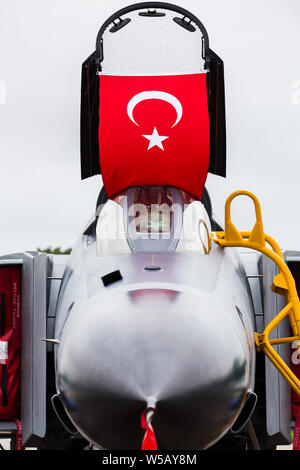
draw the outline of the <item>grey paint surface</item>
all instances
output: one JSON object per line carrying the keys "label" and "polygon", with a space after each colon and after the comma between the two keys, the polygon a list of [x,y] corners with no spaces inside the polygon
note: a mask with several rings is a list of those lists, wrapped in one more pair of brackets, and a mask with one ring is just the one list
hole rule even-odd
{"label": "grey paint surface", "polygon": [[21,407],[22,435],[23,445],[33,435],[44,437],[46,430],[46,343],[40,340],[46,336],[46,274],[47,254],[33,254],[24,252],[23,257],[22,282],[22,349],[21,372]]}
{"label": "grey paint surface", "polygon": [[[95,240],[82,236],[79,240],[67,264],[58,302],[54,337],[60,339],[60,344],[55,346],[57,391],[62,395],[68,415],[86,438],[103,447],[110,448],[137,448],[141,431],[137,427],[137,417],[153,394],[158,402],[158,410],[164,402],[171,403],[172,393],[184,397],[188,390],[188,381],[195,380],[194,386],[200,387],[198,395],[187,400],[195,412],[189,419],[195,419],[196,402],[201,398],[202,405],[219,391],[217,384],[208,391],[204,392],[206,386],[222,377],[228,385],[232,379],[243,385],[245,391],[254,389],[255,349],[253,339],[254,315],[248,284],[243,267],[235,250],[224,250],[214,245],[209,255],[190,253],[143,252],[120,255],[97,256]],[[205,417],[205,431],[202,425],[201,412],[197,421],[200,448],[210,445],[216,438],[212,438],[212,429],[218,429],[218,438],[226,433],[237,416],[242,403],[229,413],[226,392],[208,406],[210,417],[225,416],[222,431],[212,419]],[[157,426],[161,441],[166,448],[195,448],[197,444],[197,433],[193,434],[178,428],[175,435],[168,428],[168,422],[158,414]],[[118,269],[123,279],[104,288],[101,277]],[[245,376],[230,378],[231,367],[236,361],[245,363]],[[171,292],[173,300],[157,299],[157,292]],[[163,351],[164,347],[169,349],[172,359],[169,363],[170,371],[166,373],[168,360]],[[124,400],[132,405],[132,414],[121,407]],[[186,340],[195,353],[184,354]],[[183,371],[179,360],[183,353],[187,361]],[[162,269],[156,271],[149,271],[144,269],[154,264]],[[212,410],[225,399],[223,411]],[[121,439],[120,432],[126,420],[127,431]],[[109,407],[111,399],[122,408]],[[118,416],[120,420],[119,429],[114,426]],[[140,343],[144,345],[142,351],[137,347]],[[241,319],[236,307],[243,313]],[[215,368],[208,369],[211,362]],[[132,360],[132,367],[126,368]],[[182,411],[182,403],[177,409]],[[202,409],[202,419],[206,412]],[[135,300],[141,298],[142,304]],[[178,340],[178,351],[175,346]]]}
{"label": "grey paint surface", "polygon": [[[81,315],[80,328],[83,328],[82,311],[71,310],[70,315],[74,315],[75,323],[70,328],[66,322],[66,306],[83,295],[93,306],[104,305],[108,299],[114,299],[126,292],[157,288],[181,290],[193,293],[199,291],[205,292],[206,300],[213,297],[213,303],[218,302],[216,293],[222,284],[223,274],[231,272],[231,284],[236,273],[238,277],[236,294],[232,293],[232,298],[246,309],[247,329],[251,330],[258,318],[263,317],[260,293],[260,282],[262,280],[265,323],[269,322],[282,307],[281,298],[270,291],[269,286],[276,272],[274,265],[265,258],[260,269],[260,255],[254,252],[239,253],[243,266],[241,265],[235,250],[221,250],[215,246],[212,257],[200,255],[186,255],[182,253],[157,254],[144,253],[122,256],[118,255],[105,258],[95,257],[95,241],[92,237],[80,236],[76,248],[71,256],[49,256],[44,254],[28,253],[11,255],[1,258],[0,263],[23,263],[23,294],[22,317],[23,332],[22,355],[22,414],[24,442],[33,435],[43,436],[46,428],[45,415],[45,344],[39,340],[46,335],[46,305],[48,312],[48,320],[54,329],[56,297],[59,291],[58,285],[65,270],[65,277],[58,309],[56,332],[48,328],[47,335],[54,337],[61,335],[61,328],[67,326],[64,335],[76,338],[76,316]],[[267,428],[271,444],[290,442],[290,390],[288,385],[271,363],[266,359]],[[105,288],[102,283],[101,276],[115,269],[120,269],[124,280]],[[158,272],[146,272],[144,267],[154,262],[161,265],[162,270]],[[285,252],[285,261],[299,261],[299,252]],[[287,346],[280,346],[280,353],[286,362],[290,361]],[[251,284],[250,288],[254,302],[254,312],[249,301],[247,284],[250,279]],[[284,336],[289,334],[285,323],[274,335]],[[254,361],[251,366],[249,388],[254,388]],[[259,276],[262,271],[264,278],[253,277],[246,280],[245,276]],[[227,297],[221,289],[219,293],[221,300]],[[50,285],[46,297],[46,281]],[[252,343],[252,361],[255,353]],[[198,276],[193,275],[196,268]],[[69,261],[66,271],[65,264]]]}
{"label": "grey paint surface", "polygon": [[[288,383],[266,356],[265,360],[266,382],[266,397],[267,429],[270,439],[270,444],[281,442],[283,438],[286,443],[290,443],[291,411],[291,390]],[[286,303],[284,297],[275,294],[270,290],[270,286],[275,276],[278,272],[276,265],[264,255],[263,260],[263,293],[264,315],[264,321],[265,327],[282,309]],[[271,339],[290,336],[290,327],[287,317],[276,327],[270,335]],[[275,350],[289,366],[290,363],[290,344],[273,346]]]}

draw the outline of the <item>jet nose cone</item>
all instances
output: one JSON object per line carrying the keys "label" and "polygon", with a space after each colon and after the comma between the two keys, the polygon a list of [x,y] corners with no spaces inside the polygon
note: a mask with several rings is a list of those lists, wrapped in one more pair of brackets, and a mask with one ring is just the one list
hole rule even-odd
{"label": "jet nose cone", "polygon": [[240,411],[249,381],[249,352],[246,340],[238,333],[224,313],[218,312],[204,296],[192,289],[186,292],[157,289],[125,292],[109,296],[98,305],[96,301],[86,312],[75,311],[72,319],[68,320],[68,331],[63,334],[58,352],[59,387],[67,412],[76,426],[87,439],[104,448],[111,449],[140,449],[144,432],[141,428],[140,418],[149,400],[156,403],[156,411],[153,421],[159,449],[199,449],[209,446],[228,431]]}

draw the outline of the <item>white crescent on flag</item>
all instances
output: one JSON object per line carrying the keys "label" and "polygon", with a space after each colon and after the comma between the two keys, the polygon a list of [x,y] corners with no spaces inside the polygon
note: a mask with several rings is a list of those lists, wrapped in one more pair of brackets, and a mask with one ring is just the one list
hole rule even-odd
{"label": "white crescent on flag", "polygon": [[160,91],[145,91],[137,94],[128,102],[127,109],[127,113],[132,122],[139,125],[133,118],[133,111],[136,105],[142,101],[150,99],[159,99],[167,102],[171,104],[175,108],[177,115],[176,121],[171,127],[176,126],[180,120],[182,116],[183,111],[182,110],[182,106],[179,100],[173,95],[169,93]]}

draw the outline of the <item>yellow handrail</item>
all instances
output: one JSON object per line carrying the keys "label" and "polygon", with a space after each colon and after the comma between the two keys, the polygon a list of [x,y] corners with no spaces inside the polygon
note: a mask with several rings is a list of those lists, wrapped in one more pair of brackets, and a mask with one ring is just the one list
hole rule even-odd
{"label": "yellow handrail", "polygon": [[[271,287],[272,291],[277,294],[284,295],[286,299],[286,305],[266,327],[262,334],[255,333],[255,341],[258,351],[263,351],[300,397],[300,381],[277,353],[272,346],[277,344],[290,343],[300,340],[300,304],[294,280],[292,275],[288,267],[284,261],[282,253],[278,245],[273,238],[264,233],[260,204],[255,195],[248,191],[236,191],[229,196],[225,204],[225,232],[216,232],[212,240],[219,245],[223,247],[241,247],[250,248],[258,251],[267,256],[277,265],[279,273],[274,278]],[[256,214],[256,221],[252,230],[239,232],[231,221],[231,204],[232,200],[240,195],[244,195],[249,197],[253,200]],[[294,336],[272,340],[268,338],[273,329],[288,315]],[[272,248],[266,247],[266,241],[268,245]]]}

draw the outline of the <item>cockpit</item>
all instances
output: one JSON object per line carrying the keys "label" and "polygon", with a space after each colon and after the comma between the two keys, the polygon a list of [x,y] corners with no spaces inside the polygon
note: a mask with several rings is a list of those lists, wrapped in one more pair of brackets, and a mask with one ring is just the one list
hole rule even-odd
{"label": "cockpit", "polygon": [[97,252],[98,256],[135,252],[186,251],[208,254],[210,249],[211,229],[210,217],[203,203],[186,192],[172,186],[138,186],[131,187],[115,196],[99,204],[97,209],[98,215],[96,230]]}

